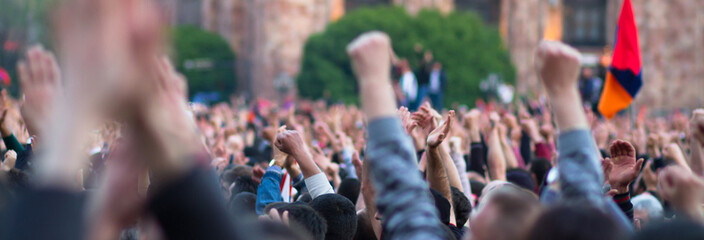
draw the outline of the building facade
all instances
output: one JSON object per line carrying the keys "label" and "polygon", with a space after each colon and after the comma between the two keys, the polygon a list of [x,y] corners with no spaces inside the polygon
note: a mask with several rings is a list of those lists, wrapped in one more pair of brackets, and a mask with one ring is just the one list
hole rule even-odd
{"label": "building facade", "polygon": [[[240,90],[247,93],[254,93],[262,97],[275,97],[281,95],[283,88],[292,88],[279,79],[294,79],[299,70],[304,43],[311,34],[323,30],[328,23],[337,19],[347,11],[366,6],[395,4],[403,6],[412,14],[423,8],[436,8],[444,12],[455,11],[476,11],[487,23],[498,27],[510,52],[517,71],[517,88],[519,93],[536,96],[542,92],[533,64],[533,52],[540,40],[547,39],[564,41],[578,48],[584,54],[583,65],[592,67],[607,66],[622,0],[159,0],[170,10],[172,23],[199,25],[204,28],[219,33],[228,40],[238,56],[238,72]],[[642,57],[644,86],[635,102],[656,107],[692,107],[704,105],[704,82],[701,78],[704,73],[704,0],[632,0],[637,24],[639,31]]]}

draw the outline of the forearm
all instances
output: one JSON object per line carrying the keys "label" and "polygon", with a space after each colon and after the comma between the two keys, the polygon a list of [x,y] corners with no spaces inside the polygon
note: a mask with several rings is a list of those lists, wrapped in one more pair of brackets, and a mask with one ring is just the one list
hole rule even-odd
{"label": "forearm", "polygon": [[502,149],[498,137],[498,133],[496,128],[491,130],[488,144],[488,148],[489,152],[488,157],[489,172],[491,180],[506,180],[506,167]]}
{"label": "forearm", "polygon": [[465,171],[466,167],[466,164],[461,153],[453,153],[452,155],[452,159],[457,170],[458,170],[459,176],[462,186],[462,190],[465,196],[469,199],[471,199],[471,186],[466,173]]}
{"label": "forearm", "polygon": [[562,132],[566,132],[577,129],[590,129],[580,101],[579,94],[576,88],[567,90],[554,92],[550,92],[549,94],[550,101],[558,129]]}
{"label": "forearm", "polygon": [[518,161],[515,155],[511,146],[504,138],[504,136],[500,136],[502,137],[501,144],[502,150],[506,161],[506,165],[507,169],[516,168],[519,166]]}
{"label": "forearm", "polygon": [[444,161],[442,155],[440,148],[429,148],[427,152],[427,160],[426,179],[430,187],[443,194],[444,198],[451,199],[451,194],[450,181],[446,170],[443,161]]}
{"label": "forearm", "polygon": [[310,177],[305,178],[305,182],[309,193],[313,199],[325,194],[335,193],[332,187],[328,181],[327,176],[322,172],[317,174]]}
{"label": "forearm", "polygon": [[691,168],[695,175],[700,176],[700,177],[704,176],[704,151],[702,151],[702,144],[697,140],[692,138],[690,141],[690,145],[691,157],[690,155],[691,163]]}
{"label": "forearm", "polygon": [[370,120],[368,131],[369,138],[366,164],[370,164],[370,175],[374,188],[378,194],[376,204],[386,223],[387,233],[393,239],[441,239],[444,234],[434,206],[427,192],[428,188],[417,170],[415,153],[409,139],[405,135],[398,119],[389,116],[389,118]]}
{"label": "forearm", "polygon": [[450,153],[449,147],[446,142],[440,145],[440,149],[441,156],[443,160],[443,164],[447,173],[450,186],[454,187],[461,190],[463,189],[462,182],[460,174]]}
{"label": "forearm", "polygon": [[12,133],[6,126],[4,123],[0,123],[0,133],[3,138],[9,137]]}
{"label": "forearm", "polygon": [[276,202],[283,201],[280,190],[280,184],[282,179],[281,170],[278,166],[273,166],[268,168],[261,180],[261,182],[257,190],[257,196],[255,205],[255,209],[258,214],[262,214],[266,206],[271,203]]}
{"label": "forearm", "polygon": [[601,186],[603,182],[603,174],[597,155],[595,143],[589,131],[585,129],[580,130],[574,130],[560,133],[558,140],[558,144],[560,155],[558,159],[558,167],[560,186],[564,201],[585,201],[596,206],[603,206],[604,199],[601,190]]}
{"label": "forearm", "polygon": [[310,153],[307,149],[301,149],[294,154],[292,154],[299,166],[302,174],[303,174],[305,178],[308,178],[313,176],[322,172],[318,167],[315,162],[314,162]]}
{"label": "forearm", "polygon": [[393,88],[388,76],[381,76],[377,79],[367,80],[359,80],[360,96],[363,110],[370,122],[373,120],[386,117],[393,117],[396,113],[396,103],[394,99]]}

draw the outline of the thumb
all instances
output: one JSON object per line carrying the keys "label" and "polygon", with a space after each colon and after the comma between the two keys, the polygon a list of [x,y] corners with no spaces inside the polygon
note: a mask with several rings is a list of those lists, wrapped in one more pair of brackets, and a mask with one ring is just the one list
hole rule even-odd
{"label": "thumb", "polygon": [[613,197],[619,192],[615,189],[612,189],[606,194],[609,196]]}

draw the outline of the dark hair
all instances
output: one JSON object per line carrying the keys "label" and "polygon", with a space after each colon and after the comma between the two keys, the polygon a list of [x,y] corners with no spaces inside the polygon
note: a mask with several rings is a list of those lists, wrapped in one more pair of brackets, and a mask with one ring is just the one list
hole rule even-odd
{"label": "dark hair", "polygon": [[235,184],[231,191],[231,196],[233,196],[239,193],[244,192],[249,192],[257,195],[258,185],[251,177],[247,176],[239,176],[234,182]]}
{"label": "dark hair", "polygon": [[337,193],[345,197],[350,200],[353,204],[356,204],[359,196],[361,184],[360,184],[359,180],[352,178],[345,178],[339,185]]}
{"label": "dark hair", "polygon": [[508,182],[510,182],[518,186],[530,191],[534,191],[535,187],[535,183],[531,175],[531,173],[523,169],[518,168],[514,168],[514,169],[507,170],[506,177]]}
{"label": "dark hair", "polygon": [[354,204],[348,199],[338,194],[325,194],[313,199],[309,204],[314,209],[325,219],[328,225],[328,229],[324,239],[351,240],[354,236],[357,226],[357,217]]}
{"label": "dark hair", "polygon": [[548,159],[542,158],[537,158],[530,162],[530,172],[535,175],[536,184],[540,187],[545,183],[546,177],[552,167],[552,165]]}
{"label": "dark hair", "polygon": [[255,212],[256,202],[257,197],[255,194],[248,192],[242,192],[235,195],[230,199],[228,207],[232,216],[256,216],[256,210]]}
{"label": "dark hair", "polygon": [[314,239],[319,240],[324,240],[327,229],[327,224],[325,220],[319,213],[309,206],[304,204],[289,204],[279,208],[276,208],[282,215],[284,211],[289,211],[289,218],[301,228],[306,230]]}
{"label": "dark hair", "polygon": [[679,218],[669,222],[662,222],[649,225],[650,226],[639,233],[635,235],[632,239],[637,240],[675,239],[680,240],[697,240],[704,239],[704,226],[686,219]]}
{"label": "dark hair", "polygon": [[436,190],[431,188],[430,191],[430,195],[433,200],[435,206],[438,211],[439,220],[444,224],[446,225],[450,223],[451,214],[450,213],[451,209],[451,205],[450,201],[443,196],[440,192]]}
{"label": "dark hair", "polygon": [[294,227],[289,227],[278,222],[270,221],[259,221],[258,228],[258,235],[253,235],[261,238],[259,239],[276,240],[304,240],[311,238],[305,233]]}
{"label": "dark hair", "polygon": [[564,239],[579,240],[611,240],[624,239],[625,235],[617,226],[619,226],[615,221],[600,210],[591,206],[560,205],[551,208],[540,216],[535,223],[529,235],[529,240],[560,240]]}
{"label": "dark hair", "polygon": [[482,192],[485,186],[485,184],[479,181],[474,180],[470,180],[470,184],[471,192],[474,196],[475,194],[476,199],[478,199],[482,196]]}
{"label": "dark hair", "polygon": [[371,223],[371,219],[366,209],[358,214],[357,215],[357,228],[354,239],[357,240],[377,240],[376,235],[374,231]]}
{"label": "dark hair", "polygon": [[452,204],[454,208],[454,211],[456,219],[456,223],[457,227],[463,227],[469,218],[469,215],[472,209],[469,199],[465,195],[460,189],[451,186],[452,194]]}
{"label": "dark hair", "polygon": [[262,214],[268,214],[271,210],[272,209],[280,209],[290,204],[291,203],[281,202],[273,202],[268,204],[267,204],[262,212]]}

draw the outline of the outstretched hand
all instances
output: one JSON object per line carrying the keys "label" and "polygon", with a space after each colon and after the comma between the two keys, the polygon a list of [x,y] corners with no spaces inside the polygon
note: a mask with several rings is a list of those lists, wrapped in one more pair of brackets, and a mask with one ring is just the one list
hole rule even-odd
{"label": "outstretched hand", "polygon": [[20,62],[18,65],[18,71],[23,92],[25,96],[25,100],[22,106],[22,113],[23,117],[27,123],[27,126],[32,134],[41,135],[43,131],[47,128],[47,121],[51,110],[62,93],[61,80],[61,73],[55,57],[51,52],[44,50],[42,46],[34,46],[27,51],[26,62]]}
{"label": "outstretched hand", "polygon": [[427,144],[429,148],[436,148],[446,139],[450,132],[455,115],[454,110],[451,110],[442,125],[433,130],[428,136],[427,140]]}
{"label": "outstretched hand", "polygon": [[611,157],[604,160],[604,172],[607,179],[613,190],[620,194],[627,193],[629,184],[636,179],[643,165],[644,159],[640,159],[636,162],[635,149],[629,142],[619,140],[615,140],[609,148]]}

